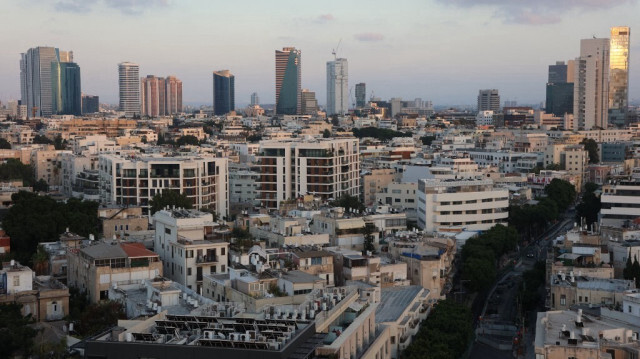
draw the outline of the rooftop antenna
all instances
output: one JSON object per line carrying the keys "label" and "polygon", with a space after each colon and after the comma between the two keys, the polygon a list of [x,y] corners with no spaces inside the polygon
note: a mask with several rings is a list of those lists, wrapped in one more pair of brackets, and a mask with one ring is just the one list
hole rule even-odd
{"label": "rooftop antenna", "polygon": [[334,60],[338,59],[337,58],[337,53],[342,40],[340,37],[340,39],[337,46],[335,47],[337,48],[332,49],[332,53],[334,57]]}

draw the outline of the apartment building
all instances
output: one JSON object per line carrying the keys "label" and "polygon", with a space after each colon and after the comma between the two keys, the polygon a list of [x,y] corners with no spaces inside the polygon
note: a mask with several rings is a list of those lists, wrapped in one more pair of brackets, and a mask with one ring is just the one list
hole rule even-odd
{"label": "apartment building", "polygon": [[282,201],[296,198],[302,195],[311,194],[326,200],[330,198],[336,199],[346,194],[356,196],[360,195],[360,175],[359,140],[354,138],[317,139],[308,138],[304,139],[291,139],[279,141],[261,141],[258,159],[261,176],[258,182],[259,186],[258,193],[263,206],[269,209],[279,209]]}
{"label": "apartment building", "polygon": [[173,209],[157,211],[153,216],[153,223],[155,228],[154,243],[154,248],[164,262],[164,272],[166,277],[200,294],[203,284],[203,276],[209,274],[222,274],[227,273],[229,243],[224,241],[209,239],[217,225],[213,220],[213,215],[195,210]]}
{"label": "apartment building", "polygon": [[509,189],[494,188],[492,179],[439,180],[431,179],[418,181],[418,208],[417,212],[418,222],[418,227],[428,232],[447,231],[458,232],[464,230],[478,231],[487,230],[497,224],[506,224],[508,216],[509,196]]}
{"label": "apartment building", "polygon": [[640,217],[640,181],[621,181],[616,183],[604,185],[602,189],[601,200],[602,205],[600,214],[601,218],[600,222],[601,226],[622,227],[628,227],[636,218]]}
{"label": "apartment building", "polygon": [[141,156],[135,155],[101,154],[99,160],[100,188],[100,201],[104,204],[112,204],[130,206],[142,206],[146,214],[153,196],[167,190],[173,190],[185,194],[192,202],[194,208],[208,208],[214,210],[219,216],[227,216],[229,207],[228,192],[228,159],[201,155],[189,155],[181,157]]}

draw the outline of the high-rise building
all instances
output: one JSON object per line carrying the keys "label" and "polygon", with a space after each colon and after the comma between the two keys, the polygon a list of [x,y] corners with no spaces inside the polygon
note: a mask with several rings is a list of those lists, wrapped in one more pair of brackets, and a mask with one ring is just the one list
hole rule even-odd
{"label": "high-rise building", "polygon": [[52,113],[55,114],[80,116],[82,112],[82,100],[80,67],[76,63],[70,62],[52,62],[51,67],[52,99]]}
{"label": "high-rise building", "polygon": [[[573,113],[573,95],[574,87],[572,70],[573,72],[573,61],[570,61],[571,66],[563,62],[565,61],[557,61],[555,65],[549,65],[548,81],[546,87],[546,99],[545,112],[548,114],[553,114],[558,117]],[[571,81],[569,81],[571,75]]]}
{"label": "high-rise building", "polygon": [[477,102],[478,112],[485,111],[494,111],[495,114],[500,111],[500,98],[499,93],[497,89],[484,89],[479,91]]}
{"label": "high-rise building", "polygon": [[52,79],[52,67],[56,67],[59,62],[73,62],[73,54],[71,51],[67,52],[51,47],[37,47],[29,49],[26,53],[21,54],[20,67],[21,103],[27,107],[27,117],[49,116],[54,113],[53,106]]}
{"label": "high-rise building", "polygon": [[255,106],[260,104],[260,102],[258,94],[255,92],[254,91],[251,95],[251,99],[250,104],[251,106]]}
{"label": "high-rise building", "polygon": [[166,115],[165,109],[166,107],[165,100],[166,92],[165,79],[156,77],[152,75],[148,75],[147,77],[140,80],[141,84],[140,89],[141,111],[141,116],[157,117]]}
{"label": "high-rise building", "polygon": [[178,114],[182,112],[182,81],[174,76],[169,76],[165,78],[165,86],[166,90],[165,95],[165,111],[166,115],[173,115]]}
{"label": "high-rise building", "polygon": [[609,39],[603,38],[581,39],[580,53],[580,57],[576,59],[574,71],[574,102],[573,106],[574,122],[575,129],[581,129],[588,130],[594,128],[607,128],[608,109],[609,75]]}
{"label": "high-rise building", "polygon": [[282,51],[278,50],[275,51],[276,65],[276,114],[291,115],[300,114],[302,109],[301,92],[301,51],[293,47],[285,47]]}
{"label": "high-rise building", "polygon": [[311,115],[316,114],[318,110],[318,106],[316,97],[315,92],[311,91],[307,89],[303,89],[301,94],[302,108],[301,113],[304,115]]}
{"label": "high-rise building", "polygon": [[609,123],[619,126],[625,126],[628,122],[627,115],[628,101],[629,61],[630,28],[625,26],[611,28],[610,48],[609,79],[609,98],[608,102],[609,110]]}
{"label": "high-rise building", "polygon": [[343,115],[348,112],[349,100],[348,77],[348,64],[347,59],[342,58],[338,58],[333,61],[328,61],[326,65],[327,73],[327,105],[326,107],[327,115],[335,115],[333,114]]}
{"label": "high-rise building", "polygon": [[126,117],[133,117],[140,114],[141,110],[140,99],[140,88],[139,65],[128,62],[123,62],[118,65],[119,75],[119,110],[124,112]]}
{"label": "high-rise building", "polygon": [[364,83],[359,83],[355,85],[355,89],[356,107],[359,108],[365,107],[366,103],[366,84]]}
{"label": "high-rise building", "polygon": [[99,96],[89,95],[83,94],[81,99],[82,101],[82,114],[96,113],[99,112]]}
{"label": "high-rise building", "polygon": [[213,71],[213,101],[214,115],[224,115],[235,110],[235,77],[231,74],[229,70]]}
{"label": "high-rise building", "polygon": [[258,163],[261,176],[258,183],[258,194],[263,207],[270,209],[277,209],[284,200],[297,198],[301,195],[311,194],[326,200],[330,198],[339,198],[345,194],[356,196],[360,193],[360,161],[358,147],[360,141],[356,138],[337,138],[335,139],[319,139],[302,141],[297,139],[262,141],[260,145]]}

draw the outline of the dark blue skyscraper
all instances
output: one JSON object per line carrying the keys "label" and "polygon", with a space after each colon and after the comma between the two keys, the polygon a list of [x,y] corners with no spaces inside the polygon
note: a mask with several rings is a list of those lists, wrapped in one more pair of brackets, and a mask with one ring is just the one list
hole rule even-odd
{"label": "dark blue skyscraper", "polygon": [[291,47],[285,47],[282,51],[276,50],[276,114],[292,115],[300,114],[302,110],[301,71],[301,51]]}
{"label": "dark blue skyscraper", "polygon": [[81,115],[82,111],[82,101],[80,68],[77,63],[69,62],[52,62],[51,67],[52,97],[53,113],[57,114],[72,115]]}
{"label": "dark blue skyscraper", "polygon": [[548,82],[546,86],[546,101],[545,112],[560,117],[566,114],[572,114],[573,112],[574,86],[572,76],[573,67],[566,64],[562,61],[557,61],[555,65],[549,65],[548,78]]}
{"label": "dark blue skyscraper", "polygon": [[234,76],[227,70],[213,72],[213,105],[214,115],[224,115],[235,110],[235,101]]}

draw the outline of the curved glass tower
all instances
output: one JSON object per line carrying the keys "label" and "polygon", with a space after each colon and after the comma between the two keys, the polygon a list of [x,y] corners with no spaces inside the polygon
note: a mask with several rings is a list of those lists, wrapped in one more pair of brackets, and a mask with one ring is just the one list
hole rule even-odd
{"label": "curved glass tower", "polygon": [[276,50],[276,114],[280,114],[293,115],[301,113],[301,51],[291,47],[285,47],[282,51]]}

